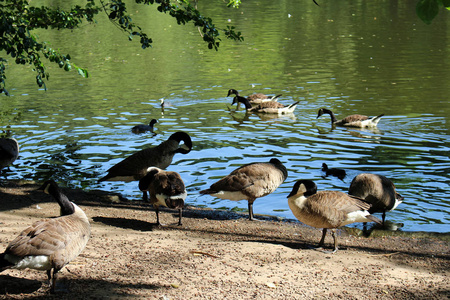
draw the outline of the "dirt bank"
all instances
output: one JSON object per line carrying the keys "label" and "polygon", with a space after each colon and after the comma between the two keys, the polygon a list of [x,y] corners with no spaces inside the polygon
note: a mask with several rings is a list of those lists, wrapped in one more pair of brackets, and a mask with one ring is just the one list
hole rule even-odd
{"label": "dirt bank", "polygon": [[[104,299],[125,298],[168,299],[412,299],[450,299],[450,248],[448,236],[428,237],[419,237],[409,234],[395,234],[391,236],[364,237],[351,235],[342,229],[339,234],[340,250],[335,254],[327,254],[307,248],[320,240],[321,230],[305,227],[297,222],[290,222],[273,219],[251,222],[246,219],[246,215],[189,207],[184,211],[183,226],[177,226],[177,213],[173,211],[162,211],[161,221],[170,225],[162,227],[155,226],[155,213],[150,207],[134,202],[120,202],[118,197],[106,193],[64,189],[65,193],[84,210],[91,220],[92,234],[86,248],[78,258],[61,271],[60,280],[62,290],[54,299],[85,298]],[[59,208],[50,196],[34,190],[39,186],[21,183],[0,187],[0,253],[13,238],[34,221],[58,215]],[[0,274],[0,299],[48,298],[45,272],[32,270],[7,270]],[[328,236],[327,241],[330,247],[332,239]]]}

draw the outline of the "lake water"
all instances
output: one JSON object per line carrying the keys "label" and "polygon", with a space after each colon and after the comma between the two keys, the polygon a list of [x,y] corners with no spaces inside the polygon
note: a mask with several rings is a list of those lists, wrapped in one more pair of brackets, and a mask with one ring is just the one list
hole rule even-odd
{"label": "lake water", "polygon": [[[450,175],[449,117],[450,113],[450,29],[449,14],[443,11],[431,25],[424,25],[415,14],[415,2],[368,1],[325,2],[319,8],[310,1],[245,1],[239,10],[227,8],[219,2],[200,1],[200,9],[220,26],[234,25],[243,33],[246,40],[242,43],[223,40],[219,52],[208,50],[193,26],[179,26],[168,16],[156,12],[153,7],[130,6],[136,21],[148,30],[154,41],[153,49],[142,50],[136,42],[131,42],[103,16],[99,16],[97,25],[85,25],[74,31],[38,31],[39,37],[72,57],[73,62],[90,70],[90,77],[86,79],[48,64],[51,76],[46,91],[37,88],[31,68],[9,64],[7,85],[12,97],[0,96],[0,129],[9,129],[21,146],[20,156],[8,174],[8,179],[30,179],[41,181],[51,177],[64,186],[120,192],[130,199],[141,199],[136,183],[96,183],[108,168],[134,152],[164,141],[174,132],[182,130],[190,134],[195,146],[188,155],[177,155],[169,169],[180,173],[188,188],[187,204],[239,210],[247,209],[247,201],[234,202],[199,195],[199,191],[243,164],[278,157],[290,171],[287,180],[272,194],[256,200],[253,212],[294,219],[286,199],[297,179],[313,179],[321,190],[347,190],[352,178],[362,172],[378,173],[392,179],[405,200],[396,210],[387,214],[387,220],[404,224],[402,231],[450,232]],[[249,114],[229,108],[232,100],[226,97],[229,88],[237,89],[244,95],[259,92],[284,95],[278,101],[286,104],[301,101],[293,115],[280,117]],[[332,109],[338,118],[355,113],[370,115],[385,114],[376,130],[331,128],[329,116],[316,117],[320,107]],[[344,168],[349,175],[342,181],[334,177],[324,177],[320,167],[324,161],[331,167]],[[131,126],[148,122],[153,118],[157,119],[156,134],[131,134]],[[162,112],[158,100],[163,97],[172,105]]]}

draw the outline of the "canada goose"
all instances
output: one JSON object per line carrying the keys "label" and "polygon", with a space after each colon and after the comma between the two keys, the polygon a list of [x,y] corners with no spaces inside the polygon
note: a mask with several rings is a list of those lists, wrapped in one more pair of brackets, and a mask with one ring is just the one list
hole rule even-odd
{"label": "canada goose", "polygon": [[355,222],[368,222],[373,221],[381,224],[380,220],[370,214],[368,211],[371,205],[361,199],[344,193],[339,191],[321,191],[317,192],[317,186],[312,180],[298,180],[294,185],[292,191],[287,197],[289,206],[294,215],[298,220],[307,225],[318,228],[323,228],[323,232],[322,237],[319,243],[319,247],[323,247],[327,230],[331,228],[334,241],[334,249],[331,253],[338,251],[337,242],[337,238],[335,232],[336,228]]}
{"label": "canada goose", "polygon": [[159,206],[164,206],[173,209],[179,209],[179,220],[178,225],[182,225],[182,209],[184,206],[184,201],[187,195],[184,183],[179,174],[171,171],[165,171],[155,167],[152,167],[147,174],[139,182],[139,189],[144,193],[148,191],[150,195],[149,201],[154,207],[156,212],[157,224],[159,226],[161,225],[159,218]]}
{"label": "canada goose", "polygon": [[146,125],[142,124],[134,126],[131,131],[134,133],[138,134],[139,133],[144,133],[148,131],[152,132],[153,133],[154,128],[153,128],[157,121],[156,119],[152,119],[149,124],[150,125]]}
{"label": "canada goose", "polygon": [[287,177],[288,172],[282,163],[277,158],[273,158],[268,162],[258,162],[247,164],[233,171],[227,176],[212,184],[209,189],[200,191],[200,194],[206,194],[223,199],[228,199],[233,201],[248,200],[249,220],[254,220],[253,213],[253,203],[256,199],[268,195],[274,191],[284,182]]}
{"label": "canada goose", "polygon": [[371,204],[372,206],[369,210],[370,213],[376,213],[381,212],[383,224],[384,226],[386,212],[393,210],[402,202],[403,198],[400,194],[397,193],[394,185],[391,180],[382,175],[367,173],[363,173],[356,176],[352,181],[349,188],[349,194],[363,199]]}
{"label": "canada goose", "polygon": [[[280,96],[282,96],[282,94],[277,95],[273,96],[269,96],[262,93],[257,93],[250,95],[246,98],[250,101],[251,104],[258,104],[263,102],[272,101],[277,101]],[[234,94],[236,96],[240,96],[238,91],[234,89],[230,89],[228,92],[227,97]]]}
{"label": "canada goose", "polygon": [[247,98],[237,96],[233,98],[232,105],[239,102],[244,104],[247,111],[250,112],[262,113],[275,114],[285,114],[292,113],[295,109],[298,103],[298,101],[288,106],[286,106],[278,102],[271,101],[263,102],[253,107],[252,106]]}
{"label": "canada goose", "polygon": [[326,174],[326,176],[333,176],[337,177],[342,180],[344,179],[346,175],[346,171],[344,169],[332,168],[328,168],[328,164],[324,163],[322,165],[322,172],[323,170]]}
{"label": "canada goose", "polygon": [[[150,167],[157,167],[163,169],[167,168],[171,163],[175,154],[178,153],[186,154],[190,152],[192,148],[192,142],[190,137],[187,133],[179,131],[173,134],[168,139],[157,146],[141,150],[126,158],[110,168],[107,175],[97,181],[99,182],[106,181],[125,181],[127,182],[135,180],[139,180],[145,176],[148,172]],[[184,141],[184,146],[179,147],[180,141]],[[187,147],[188,149],[182,148]]]}
{"label": "canada goose", "polygon": [[0,171],[11,164],[18,158],[19,152],[19,146],[17,140],[13,138],[0,138]]}
{"label": "canada goose", "polygon": [[41,188],[45,193],[50,194],[54,197],[60,206],[61,213],[60,217],[38,221],[34,223],[17,236],[7,247],[4,253],[0,254],[0,272],[10,268],[19,269],[24,269],[29,268],[39,270],[46,270],[50,286],[50,292],[54,294],[57,274],[62,268],[76,258],[86,246],[90,235],[90,226],[88,218],[81,208],[72,202],[62,193],[55,181],[50,180],[45,182]]}
{"label": "canada goose", "polygon": [[357,127],[361,128],[368,127],[376,127],[381,117],[385,115],[383,114],[377,116],[369,118],[368,116],[356,114],[348,116],[338,121],[331,110],[324,108],[319,109],[317,118],[326,113],[330,115],[332,125],[344,126],[349,127]]}

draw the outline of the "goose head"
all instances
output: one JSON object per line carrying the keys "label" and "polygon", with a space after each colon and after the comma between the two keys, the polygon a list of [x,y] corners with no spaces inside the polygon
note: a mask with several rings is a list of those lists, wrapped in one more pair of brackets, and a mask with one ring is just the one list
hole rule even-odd
{"label": "goose head", "polygon": [[56,200],[60,206],[60,212],[61,216],[69,215],[74,213],[75,212],[75,208],[74,206],[64,194],[63,194],[58,185],[55,181],[51,180],[48,180],[44,182],[44,184],[37,190],[42,190],[44,193],[52,195]]}
{"label": "goose head", "polygon": [[294,185],[292,190],[290,194],[286,197],[289,198],[296,195],[301,196],[307,197],[317,193],[317,185],[311,180],[298,180]]}
{"label": "goose head", "polygon": [[227,97],[229,97],[231,95],[239,96],[239,92],[238,91],[234,89],[230,89],[228,92]]}
{"label": "goose head", "polygon": [[190,137],[187,133],[180,131],[173,134],[169,137],[169,140],[174,140],[179,143],[182,141],[184,142],[184,145],[183,145],[174,152],[177,153],[186,154],[190,152],[192,148],[192,141]]}
{"label": "goose head", "polygon": [[324,114],[327,113],[329,114],[330,112],[329,110],[324,108],[320,108],[318,112],[317,118],[318,118]]}

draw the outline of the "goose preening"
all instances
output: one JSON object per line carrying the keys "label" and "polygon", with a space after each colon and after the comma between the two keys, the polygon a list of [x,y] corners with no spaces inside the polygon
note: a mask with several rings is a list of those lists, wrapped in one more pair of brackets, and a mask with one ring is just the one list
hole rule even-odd
{"label": "goose preening", "polygon": [[[266,95],[262,93],[257,93],[250,95],[246,98],[250,101],[251,104],[259,104],[263,102],[272,101],[277,101],[280,96],[282,96],[282,94],[277,95],[273,96]],[[238,91],[234,89],[230,89],[228,92],[227,97],[229,97],[231,95],[235,95],[235,97],[240,97],[240,95]]]}
{"label": "goose preening", "polygon": [[399,194],[396,191],[395,185],[387,178],[381,175],[368,173],[363,173],[356,176],[351,182],[348,193],[363,199],[371,204],[372,206],[369,210],[370,213],[376,213],[381,212],[383,225],[384,225],[386,212],[393,210],[403,201],[403,197]]}
{"label": "goose preening", "polygon": [[131,131],[134,133],[138,134],[140,133],[144,133],[149,131],[153,133],[154,129],[154,124],[158,123],[156,119],[152,119],[148,125],[142,124],[137,125],[133,127],[132,127]]}
{"label": "goose preening", "polygon": [[296,107],[299,102],[298,101],[290,105],[286,106],[279,102],[271,101],[263,102],[257,105],[253,106],[248,99],[240,96],[233,97],[232,105],[236,103],[243,103],[245,107],[247,112],[265,113],[272,114],[286,114],[293,113]]}
{"label": "goose preening", "polygon": [[268,195],[274,191],[285,181],[288,173],[284,165],[277,158],[273,158],[268,162],[257,162],[244,165],[233,171],[227,176],[212,184],[209,189],[200,191],[200,194],[208,194],[215,197],[223,199],[228,199],[233,201],[248,200],[249,220],[254,220],[253,213],[253,202],[258,198]]}
{"label": "goose preening", "polygon": [[317,119],[324,114],[329,114],[331,118],[332,125],[344,126],[349,127],[357,127],[361,128],[368,127],[376,127],[381,118],[384,114],[379,115],[375,117],[370,117],[363,115],[356,114],[348,116],[340,120],[337,120],[334,114],[331,110],[324,108],[319,109]]}
{"label": "goose preening", "polygon": [[[161,169],[167,168],[171,163],[175,154],[179,153],[186,154],[190,152],[192,148],[192,142],[190,137],[187,133],[179,131],[173,134],[168,139],[157,146],[141,150],[126,158],[110,168],[107,175],[97,181],[99,182],[106,181],[125,181],[127,182],[141,179],[148,173],[151,167],[157,167]],[[180,146],[180,141],[184,141],[184,145]]]}
{"label": "goose preening", "polygon": [[291,192],[288,196],[288,204],[295,217],[301,222],[307,225],[318,228],[323,228],[322,238],[319,243],[319,247],[323,247],[327,229],[331,229],[334,242],[334,249],[331,253],[338,251],[337,241],[337,237],[335,232],[336,228],[356,222],[376,222],[381,224],[381,220],[371,215],[368,210],[370,209],[371,205],[361,199],[344,193],[339,191],[317,191],[317,186],[312,180],[298,180],[294,185]]}
{"label": "goose preening", "polygon": [[337,177],[342,180],[344,179],[346,175],[346,171],[344,169],[334,168],[329,168],[327,164],[323,162],[322,167],[322,172],[323,170],[326,174],[326,176],[333,176]]}
{"label": "goose preening", "polygon": [[145,194],[147,191],[150,195],[149,202],[154,206],[156,214],[157,224],[159,226],[161,225],[159,218],[159,206],[164,206],[173,209],[179,209],[179,218],[178,225],[182,225],[182,209],[184,206],[184,202],[187,195],[185,184],[178,173],[170,171],[165,171],[155,167],[151,167],[149,171],[139,182],[139,189]]}
{"label": "goose preening", "polygon": [[90,235],[90,226],[88,218],[82,209],[68,199],[61,191],[56,183],[50,180],[45,182],[41,188],[44,192],[53,196],[60,206],[61,217],[37,221],[20,233],[7,247],[4,253],[0,254],[0,272],[10,268],[19,269],[24,269],[29,268],[39,270],[46,270],[50,286],[50,292],[54,294],[57,274],[62,268],[76,258],[86,246]]}
{"label": "goose preening", "polygon": [[0,171],[11,164],[18,158],[19,152],[19,146],[17,140],[13,138],[0,138]]}

